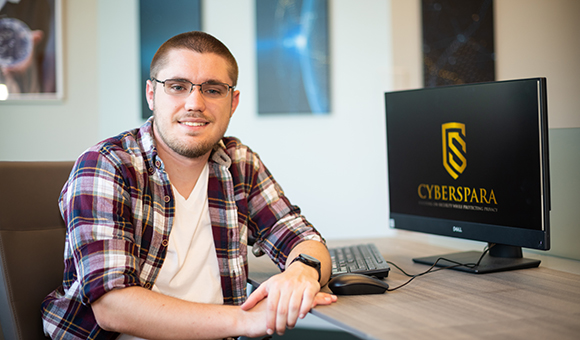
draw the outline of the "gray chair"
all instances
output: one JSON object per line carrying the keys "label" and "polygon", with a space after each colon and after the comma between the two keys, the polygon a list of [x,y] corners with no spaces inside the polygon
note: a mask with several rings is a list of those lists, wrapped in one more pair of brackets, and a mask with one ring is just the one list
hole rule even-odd
{"label": "gray chair", "polygon": [[65,234],[65,227],[58,208],[58,199],[62,188],[67,179],[74,162],[0,162],[0,323],[6,340],[19,339],[45,339],[42,328],[40,306],[45,296],[60,285],[62,281],[64,266],[63,258]]}

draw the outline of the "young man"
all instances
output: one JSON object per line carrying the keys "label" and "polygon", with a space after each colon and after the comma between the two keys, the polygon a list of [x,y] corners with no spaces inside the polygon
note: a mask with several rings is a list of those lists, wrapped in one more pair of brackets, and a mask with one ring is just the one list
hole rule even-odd
{"label": "young man", "polygon": [[[256,154],[234,138],[223,137],[239,101],[240,92],[235,89],[238,73],[237,63],[227,48],[215,38],[202,32],[189,32],[175,36],[163,44],[153,58],[146,93],[148,104],[154,115],[142,127],[106,140],[87,150],[77,161],[69,179],[63,189],[59,203],[67,229],[63,285],[48,296],[42,306],[45,333],[53,338],[76,339],[218,339],[243,335],[252,337],[283,332],[316,305],[333,303],[337,297],[319,292],[330,276],[330,257],[321,236],[290,203]],[[256,238],[255,246],[259,247],[284,271],[265,282],[246,301],[247,259],[247,239],[249,233]]]}

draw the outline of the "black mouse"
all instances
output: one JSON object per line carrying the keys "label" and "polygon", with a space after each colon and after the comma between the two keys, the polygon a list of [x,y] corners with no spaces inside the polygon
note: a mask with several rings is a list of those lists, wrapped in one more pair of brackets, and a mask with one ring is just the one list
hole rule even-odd
{"label": "black mouse", "polygon": [[390,287],[387,283],[377,278],[361,274],[353,273],[346,273],[335,276],[331,279],[328,284],[329,289],[336,295],[351,295],[374,294],[382,294]]}

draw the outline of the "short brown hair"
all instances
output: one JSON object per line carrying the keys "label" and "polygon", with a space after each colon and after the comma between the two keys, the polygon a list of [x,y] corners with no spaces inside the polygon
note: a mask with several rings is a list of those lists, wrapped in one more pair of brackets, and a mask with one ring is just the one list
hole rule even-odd
{"label": "short brown hair", "polygon": [[238,66],[235,59],[227,47],[220,41],[211,35],[204,32],[196,31],[192,31],[179,34],[171,38],[161,45],[153,57],[150,67],[150,78],[156,78],[158,72],[166,64],[169,51],[176,49],[186,49],[194,51],[198,53],[213,53],[225,58],[230,67],[228,72],[230,77],[233,82],[232,86],[236,86],[238,77]]}

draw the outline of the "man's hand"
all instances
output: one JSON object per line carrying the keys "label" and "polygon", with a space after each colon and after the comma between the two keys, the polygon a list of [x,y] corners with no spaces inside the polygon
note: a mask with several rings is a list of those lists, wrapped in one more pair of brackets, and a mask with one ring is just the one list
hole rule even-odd
{"label": "man's hand", "polygon": [[[320,292],[320,285],[318,281],[318,274],[315,269],[300,262],[294,262],[282,273],[274,276],[263,283],[250,295],[248,299],[241,307],[245,311],[250,310],[259,302],[267,297],[267,332],[271,335],[275,332],[282,335],[287,327],[292,329],[296,324],[298,318],[304,318],[309,311],[317,305],[328,305],[338,300],[335,295]],[[323,253],[329,254],[325,247],[319,243],[315,242],[322,246],[323,252],[319,253],[315,252],[314,257],[322,259],[323,273],[323,283],[328,279],[329,274],[325,273],[328,269],[329,256],[327,260]],[[288,263],[308,246],[310,241],[299,244],[288,259]]]}
{"label": "man's hand", "polygon": [[[328,305],[337,300],[336,296],[327,293],[319,292],[320,286],[317,281],[317,274],[314,269],[299,262],[295,262],[286,271],[271,278],[259,286],[259,288],[253,292],[245,303],[241,306],[242,310],[249,310],[262,300],[267,297],[267,331],[270,336],[275,332],[282,335],[287,327],[292,328],[295,326],[298,318],[304,318],[310,309],[318,305]],[[313,280],[311,273],[305,274],[305,272],[312,271],[316,276]]]}

